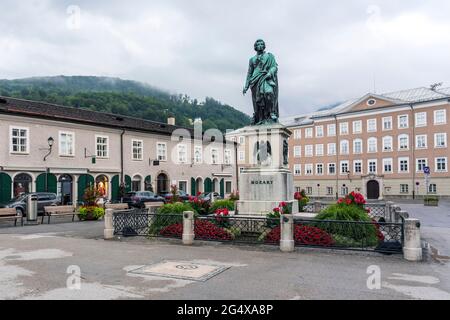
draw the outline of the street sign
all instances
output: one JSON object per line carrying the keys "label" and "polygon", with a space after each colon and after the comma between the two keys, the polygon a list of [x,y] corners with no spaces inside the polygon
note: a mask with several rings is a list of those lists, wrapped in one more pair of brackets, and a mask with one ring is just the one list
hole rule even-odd
{"label": "street sign", "polygon": [[424,174],[429,175],[430,175],[431,172],[430,167],[424,167]]}

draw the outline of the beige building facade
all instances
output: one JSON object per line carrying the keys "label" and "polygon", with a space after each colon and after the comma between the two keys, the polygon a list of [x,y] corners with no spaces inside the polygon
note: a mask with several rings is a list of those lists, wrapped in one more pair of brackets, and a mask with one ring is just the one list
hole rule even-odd
{"label": "beige building facade", "polygon": [[53,192],[61,195],[63,200],[68,203],[81,203],[86,188],[94,184],[104,197],[116,201],[120,200],[121,187],[125,191],[153,191],[160,194],[169,192],[172,184],[190,194],[202,192],[216,191],[225,197],[237,189],[236,174],[236,144],[224,141],[218,135],[195,135],[194,130],[175,126],[172,118],[167,124],[66,107],[8,98],[0,98],[0,202],[4,202],[24,192]]}
{"label": "beige building facade", "polygon": [[[361,98],[348,101],[331,109],[305,115],[296,116],[279,120],[293,132],[289,142],[289,164],[294,176],[294,186],[297,192],[303,189],[312,197],[331,198],[341,197],[352,191],[362,192],[368,199],[377,200],[393,198],[417,198],[429,194],[434,194],[444,197],[450,197],[450,177],[448,169],[448,160],[450,156],[448,145],[448,138],[450,131],[450,89],[433,90],[425,88],[420,88],[384,94],[368,94]],[[238,166],[244,167],[249,165],[249,148],[241,138],[231,133],[227,137],[241,143],[238,149]]]}

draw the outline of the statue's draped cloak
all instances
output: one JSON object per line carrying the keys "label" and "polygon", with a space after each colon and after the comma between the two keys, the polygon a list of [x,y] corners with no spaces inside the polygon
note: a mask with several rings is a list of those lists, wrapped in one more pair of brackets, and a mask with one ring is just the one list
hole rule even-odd
{"label": "statue's draped cloak", "polygon": [[[273,120],[272,116],[274,116],[278,119],[279,115],[278,100],[278,80],[277,76],[278,68],[274,55],[270,53],[266,53],[253,57],[250,61],[249,72],[247,82],[248,80],[248,86],[252,88],[253,103],[255,114],[255,124],[266,120]],[[271,76],[267,80],[266,78],[267,74]]]}

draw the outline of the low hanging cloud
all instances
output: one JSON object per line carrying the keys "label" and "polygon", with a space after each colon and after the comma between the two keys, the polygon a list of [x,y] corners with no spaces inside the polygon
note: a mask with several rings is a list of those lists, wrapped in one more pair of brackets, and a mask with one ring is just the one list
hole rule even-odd
{"label": "low hanging cloud", "polygon": [[448,12],[450,5],[447,1],[429,0],[370,1],[360,0],[334,1],[292,0],[271,1],[263,0],[236,1],[180,0],[80,1],[41,0],[29,1],[1,0],[0,7],[4,14],[0,22],[0,77],[9,79],[34,76],[61,75],[88,75],[113,76],[145,82],[173,92],[184,93],[201,100],[206,96],[212,96],[245,112],[252,114],[251,98],[241,96],[249,59],[253,54],[253,43],[258,37],[266,40],[269,51],[275,54],[279,64],[281,116],[285,116],[313,111],[321,106],[361,96],[368,92],[384,92],[429,85],[436,82],[446,82],[450,87],[450,64],[447,60],[450,52]]}

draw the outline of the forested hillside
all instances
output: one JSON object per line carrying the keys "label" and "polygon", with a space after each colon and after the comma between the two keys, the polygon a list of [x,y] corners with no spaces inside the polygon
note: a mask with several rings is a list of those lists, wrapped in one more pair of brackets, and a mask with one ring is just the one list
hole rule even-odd
{"label": "forested hillside", "polygon": [[202,117],[204,129],[217,128],[223,131],[227,129],[236,129],[250,124],[250,117],[230,106],[208,97],[202,103],[185,95],[175,95],[142,83],[115,78],[95,77],[85,77],[81,76],[73,77],[60,76],[58,77],[32,78],[13,80],[0,80],[0,95],[31,100],[42,101],[63,105],[142,118],[157,121],[166,122],[168,116],[175,116],[178,125],[190,126],[193,119]]}

